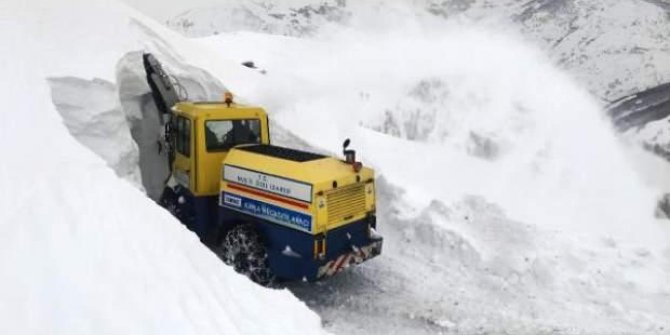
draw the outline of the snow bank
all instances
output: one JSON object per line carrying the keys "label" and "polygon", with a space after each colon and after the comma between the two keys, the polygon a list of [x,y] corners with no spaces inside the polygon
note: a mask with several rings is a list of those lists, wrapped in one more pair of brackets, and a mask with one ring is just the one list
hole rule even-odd
{"label": "snow bank", "polygon": [[[49,1],[0,3],[0,40],[11,47],[0,55],[3,72],[0,88],[6,119],[0,126],[0,137],[4,144],[5,159],[0,166],[0,326],[3,333],[24,334],[236,334],[321,333],[319,318],[286,290],[268,290],[255,285],[224,265],[189,232],[166,212],[159,208],[134,186],[118,178],[105,162],[75,140],[67,130],[84,131],[84,138],[96,133],[95,128],[85,127],[88,119],[102,118],[112,129],[98,129],[110,132],[109,145],[128,143],[117,127],[120,123],[115,104],[109,98],[110,83],[115,79],[115,64],[128,52],[143,48],[129,19],[146,21],[142,16],[110,1],[71,1],[56,5]],[[82,96],[78,101],[86,106],[60,105],[58,114],[51,98],[71,96],[80,85],[89,102]],[[50,95],[47,79],[66,76],[80,79],[52,79],[51,89],[63,93]],[[109,146],[110,151],[127,149]],[[85,122],[73,125],[73,119]],[[153,40],[167,44],[167,40]]]}
{"label": "snow bank", "polygon": [[103,158],[117,173],[120,177],[125,178],[139,185],[141,180],[138,162],[136,143],[130,135],[126,116],[118,102],[118,95],[114,84],[100,79],[87,80],[73,77],[55,77],[48,80],[54,105],[59,112],[71,134],[80,142]]}

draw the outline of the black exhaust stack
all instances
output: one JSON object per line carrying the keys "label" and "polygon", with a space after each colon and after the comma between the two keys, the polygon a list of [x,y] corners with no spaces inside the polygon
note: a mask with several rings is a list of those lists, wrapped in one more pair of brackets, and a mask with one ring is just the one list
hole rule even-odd
{"label": "black exhaust stack", "polygon": [[175,157],[175,138],[174,125],[172,121],[172,107],[181,101],[175,87],[172,82],[170,77],[163,69],[159,61],[150,53],[143,54],[143,63],[145,70],[147,82],[150,87],[153,99],[158,110],[160,123],[165,127],[162,136],[158,143],[160,153],[164,150],[167,154],[169,170],[172,174],[172,167]]}
{"label": "black exhaust stack", "polygon": [[171,108],[177,103],[181,101],[177,92],[167,73],[163,69],[159,61],[150,53],[145,53],[143,56],[143,62],[146,74],[147,83],[148,83],[151,89],[153,99],[160,113],[159,118],[163,124],[164,121],[164,115],[171,115]]}
{"label": "black exhaust stack", "polygon": [[343,144],[343,154],[345,158],[345,162],[349,164],[353,164],[355,162],[355,158],[356,154],[354,150],[348,150],[347,148],[349,147],[350,143],[350,139],[346,139]]}
{"label": "black exhaust stack", "polygon": [[350,139],[346,139],[343,144],[343,152],[345,159],[346,163],[351,165],[354,171],[357,173],[362,169],[362,163],[356,161],[356,154],[355,150],[346,149],[349,147],[350,143]]}

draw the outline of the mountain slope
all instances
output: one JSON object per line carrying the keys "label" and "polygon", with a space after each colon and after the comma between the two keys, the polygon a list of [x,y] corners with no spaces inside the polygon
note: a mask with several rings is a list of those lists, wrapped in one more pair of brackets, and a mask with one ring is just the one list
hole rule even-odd
{"label": "mountain slope", "polygon": [[[466,21],[494,27],[518,32],[541,47],[557,64],[566,69],[600,99],[610,100],[670,81],[670,19],[668,15],[668,3],[663,1],[627,0],[614,1],[592,0],[531,1],[523,0],[490,1],[486,0],[418,0],[402,3],[371,1],[363,3],[342,0],[318,1],[281,1],[272,3],[242,0],[220,5],[213,3],[209,8],[194,8],[168,21],[168,26],[189,36],[203,36],[232,31],[243,30],[299,37],[317,35],[333,25],[343,27],[351,24],[373,26],[379,22],[391,26],[409,16],[420,18],[426,22],[431,18],[443,21]],[[381,10],[385,15],[374,15]]]}

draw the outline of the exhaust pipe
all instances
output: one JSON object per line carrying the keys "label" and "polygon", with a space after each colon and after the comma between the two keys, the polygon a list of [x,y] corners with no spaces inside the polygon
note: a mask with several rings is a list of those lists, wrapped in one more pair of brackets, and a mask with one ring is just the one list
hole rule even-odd
{"label": "exhaust pipe", "polygon": [[347,148],[349,147],[350,143],[350,139],[346,139],[343,144],[343,153],[345,158],[345,162],[348,164],[352,165],[353,169],[357,174],[362,168],[362,163],[356,161],[356,154],[355,150],[348,150]]}

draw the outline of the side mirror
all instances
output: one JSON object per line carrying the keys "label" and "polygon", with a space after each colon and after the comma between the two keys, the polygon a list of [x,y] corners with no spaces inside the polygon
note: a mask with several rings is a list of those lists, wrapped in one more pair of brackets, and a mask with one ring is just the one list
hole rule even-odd
{"label": "side mirror", "polygon": [[350,144],[350,139],[347,138],[343,143],[343,150],[346,150]]}

